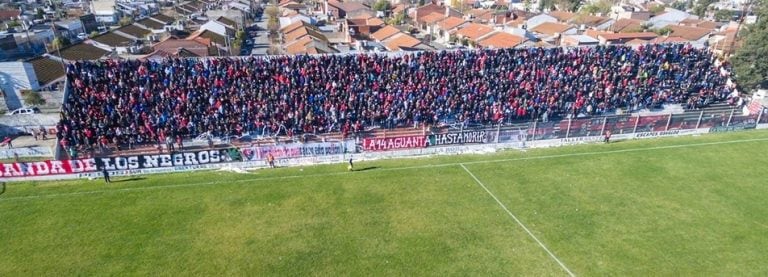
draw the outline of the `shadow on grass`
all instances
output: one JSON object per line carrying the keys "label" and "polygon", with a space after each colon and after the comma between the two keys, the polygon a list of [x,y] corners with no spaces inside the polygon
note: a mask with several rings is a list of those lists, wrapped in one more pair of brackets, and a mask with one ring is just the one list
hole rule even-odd
{"label": "shadow on grass", "polygon": [[6,184],[4,181],[1,185],[0,183],[0,195],[4,194],[6,190]]}
{"label": "shadow on grass", "polygon": [[144,180],[147,179],[144,177],[130,177],[132,178],[124,179],[123,179],[112,181],[112,183],[117,183],[128,182]]}
{"label": "shadow on grass", "polygon": [[367,167],[355,170],[356,171],[361,171],[374,170],[380,168],[377,166],[369,166],[371,167]]}

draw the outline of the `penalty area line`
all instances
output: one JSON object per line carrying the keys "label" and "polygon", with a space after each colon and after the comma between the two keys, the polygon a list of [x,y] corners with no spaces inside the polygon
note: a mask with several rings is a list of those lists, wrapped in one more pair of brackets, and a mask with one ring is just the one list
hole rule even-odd
{"label": "penalty area line", "polygon": [[289,179],[322,177],[351,174],[363,174],[372,172],[435,168],[464,165],[506,162],[573,157],[599,155],[659,150],[729,144],[764,141],[768,141],[768,138],[756,138],[754,139],[748,139],[698,143],[648,147],[631,148],[625,149],[602,151],[583,152],[551,155],[485,160],[436,164],[430,164],[415,166],[396,167],[365,171],[321,173],[315,174],[278,176],[257,178],[249,178],[227,181],[215,181],[195,183],[163,185],[143,187],[134,187],[73,192],[30,195],[10,197],[4,197],[0,196],[0,202],[14,200],[35,199],[54,198],[52,197],[85,195],[114,192],[124,192],[186,187],[204,186],[218,184],[225,184]]}
{"label": "penalty area line", "polygon": [[538,244],[559,266],[568,273],[569,276],[574,277],[575,275],[568,267],[535,236],[507,207],[507,206],[498,199],[472,172],[463,164],[459,164],[474,180],[480,187],[486,191],[505,212]]}

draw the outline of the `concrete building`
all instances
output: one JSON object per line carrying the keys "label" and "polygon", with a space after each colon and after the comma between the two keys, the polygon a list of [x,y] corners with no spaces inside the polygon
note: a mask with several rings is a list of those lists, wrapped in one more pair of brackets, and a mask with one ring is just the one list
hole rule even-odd
{"label": "concrete building", "polygon": [[32,64],[24,62],[0,62],[0,87],[5,97],[5,101],[8,110],[12,110],[20,108],[24,106],[21,93],[22,90],[39,90],[39,83],[35,74]]}

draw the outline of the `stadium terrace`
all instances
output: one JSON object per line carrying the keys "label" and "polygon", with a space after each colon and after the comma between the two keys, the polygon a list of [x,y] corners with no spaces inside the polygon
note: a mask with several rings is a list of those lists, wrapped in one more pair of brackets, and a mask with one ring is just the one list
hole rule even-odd
{"label": "stadium terrace", "polygon": [[70,96],[64,104],[61,119],[57,126],[57,136],[64,149],[112,144],[131,145],[194,137],[207,132],[218,137],[238,136],[246,133],[260,135],[341,132],[344,136],[371,127],[391,128],[424,126],[455,122],[486,124],[536,119],[544,121],[572,116],[610,114],[619,109],[627,111],[678,103],[690,108],[702,107],[728,98],[733,89],[728,83],[729,64],[716,65],[710,52],[687,45],[664,44],[634,48],[622,46],[600,46],[592,48],[562,48],[496,49],[411,53],[400,56],[362,55],[297,56],[195,59],[79,61],[68,65],[67,73]]}

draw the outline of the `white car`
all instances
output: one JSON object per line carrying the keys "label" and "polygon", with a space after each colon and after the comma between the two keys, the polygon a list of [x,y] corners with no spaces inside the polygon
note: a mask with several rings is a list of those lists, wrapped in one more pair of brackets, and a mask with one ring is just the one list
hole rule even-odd
{"label": "white car", "polygon": [[78,39],[83,40],[87,39],[88,37],[88,35],[84,33],[79,33],[77,36]]}
{"label": "white car", "polygon": [[32,114],[39,113],[39,109],[38,109],[34,107],[28,107],[26,108],[20,108],[6,113],[6,115],[11,115],[28,114]]}

